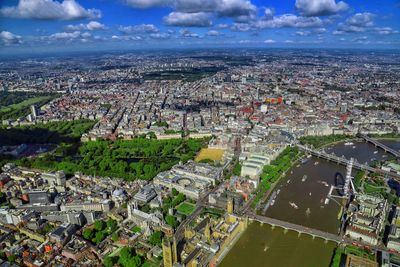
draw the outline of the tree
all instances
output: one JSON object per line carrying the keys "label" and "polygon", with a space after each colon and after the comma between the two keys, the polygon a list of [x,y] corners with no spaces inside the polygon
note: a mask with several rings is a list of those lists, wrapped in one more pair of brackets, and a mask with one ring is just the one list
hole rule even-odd
{"label": "tree", "polygon": [[165,203],[163,204],[167,204],[171,203],[172,200],[171,197],[166,197],[163,202]]}
{"label": "tree", "polygon": [[92,230],[93,229],[87,228],[83,230],[83,235],[84,239],[88,240],[92,240],[94,234]]}
{"label": "tree", "polygon": [[184,194],[183,193],[179,193],[174,199],[171,204],[172,204],[173,208],[174,207],[183,202],[186,198]]}
{"label": "tree", "polygon": [[11,255],[7,257],[7,259],[10,263],[14,263],[16,259],[17,258],[15,254],[11,254]]}
{"label": "tree", "polygon": [[110,218],[110,219],[107,220],[106,225],[107,223],[108,232],[111,233],[115,232],[118,229],[118,225],[116,221]]}
{"label": "tree", "polygon": [[138,255],[137,256],[133,248],[125,247],[121,249],[118,263],[119,263],[124,267],[134,267],[141,266],[142,262],[142,258]]}
{"label": "tree", "polygon": [[156,245],[161,246],[162,238],[162,232],[160,231],[157,231],[153,232],[149,239],[150,243],[154,246]]}
{"label": "tree", "polygon": [[105,233],[101,231],[100,231],[96,233],[95,236],[92,241],[97,245],[100,244],[101,240],[102,242],[105,237]]}
{"label": "tree", "polygon": [[116,258],[114,257],[106,256],[103,261],[104,266],[106,267],[110,267],[114,266],[117,262]]}
{"label": "tree", "polygon": [[236,176],[240,176],[241,172],[241,167],[240,163],[236,163],[235,167],[234,165],[233,174]]}
{"label": "tree", "polygon": [[141,208],[141,211],[146,212],[146,213],[150,212],[150,206],[147,204],[145,205]]}
{"label": "tree", "polygon": [[98,231],[101,231],[105,229],[107,225],[106,224],[104,221],[100,220],[96,220],[94,224],[94,228]]}
{"label": "tree", "polygon": [[176,227],[178,223],[176,217],[175,217],[171,215],[167,215],[165,218],[166,223],[172,227],[174,228]]}
{"label": "tree", "polygon": [[119,240],[119,234],[116,232],[114,232],[111,237],[112,241],[114,241],[115,242]]}
{"label": "tree", "polygon": [[172,194],[173,196],[177,196],[179,194],[178,190],[177,190],[174,188],[172,188]]}

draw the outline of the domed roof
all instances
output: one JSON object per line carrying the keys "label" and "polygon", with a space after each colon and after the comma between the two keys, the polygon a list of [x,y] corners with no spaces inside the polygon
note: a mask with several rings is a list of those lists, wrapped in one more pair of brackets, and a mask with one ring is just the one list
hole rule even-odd
{"label": "domed roof", "polygon": [[119,189],[114,190],[113,195],[114,196],[120,196],[124,195],[124,190],[119,188]]}

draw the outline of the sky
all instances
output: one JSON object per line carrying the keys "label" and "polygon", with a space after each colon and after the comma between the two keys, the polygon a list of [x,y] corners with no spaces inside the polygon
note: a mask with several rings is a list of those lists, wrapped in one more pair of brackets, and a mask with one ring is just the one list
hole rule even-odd
{"label": "sky", "polygon": [[141,49],[221,47],[284,47],[356,48],[377,49],[400,48],[400,0],[211,0],[0,0],[0,53],[79,51],[133,49]]}

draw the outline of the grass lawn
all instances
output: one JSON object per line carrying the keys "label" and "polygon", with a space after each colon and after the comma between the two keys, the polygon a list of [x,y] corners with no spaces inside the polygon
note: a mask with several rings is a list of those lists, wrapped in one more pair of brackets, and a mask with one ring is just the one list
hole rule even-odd
{"label": "grass lawn", "polygon": [[337,247],[335,250],[330,267],[340,267],[340,266],[342,255],[344,252],[345,251],[341,248]]}
{"label": "grass lawn", "polygon": [[123,247],[120,247],[118,248],[109,254],[108,256],[113,257],[119,255],[119,254]]}
{"label": "grass lawn", "polygon": [[18,103],[13,104],[6,106],[1,107],[0,110],[0,120],[7,119],[13,119],[26,116],[31,112],[30,110],[30,106],[33,105],[37,105],[35,106],[40,107],[46,104],[56,97],[57,96],[53,96],[49,95],[47,96],[39,96],[30,98]]}
{"label": "grass lawn", "polygon": [[345,253],[347,254],[351,254],[365,258],[372,260],[375,260],[375,254],[372,252],[368,250],[361,248],[353,246],[347,246],[345,249]]}
{"label": "grass lawn", "polygon": [[138,226],[134,226],[132,229],[133,232],[136,233],[140,232],[141,230],[142,229]]}
{"label": "grass lawn", "polygon": [[0,112],[8,112],[14,109],[19,109],[27,107],[35,104],[39,102],[44,101],[50,100],[54,97],[50,96],[40,96],[38,97],[34,97],[23,101],[19,103],[10,105],[0,109]]}
{"label": "grass lawn", "polygon": [[153,257],[153,258],[146,260],[144,264],[143,263],[142,267],[157,267],[161,266],[161,262],[162,260],[161,256],[160,259]]}
{"label": "grass lawn", "polygon": [[177,206],[177,211],[181,214],[188,216],[192,214],[193,213],[195,209],[195,205],[187,202],[184,202]]}
{"label": "grass lawn", "polygon": [[195,160],[197,162],[202,161],[200,160],[208,159],[216,161],[218,161],[222,159],[224,152],[224,150],[223,149],[219,149],[203,148],[198,155]]}
{"label": "grass lawn", "polygon": [[386,191],[385,189],[380,187],[381,186],[376,186],[376,187],[367,183],[364,183],[364,191],[369,194],[376,193],[380,193],[380,194],[385,192]]}
{"label": "grass lawn", "polygon": [[225,211],[226,210],[223,210],[215,208],[207,208],[205,209],[204,209],[202,213],[204,214],[207,213],[212,216],[216,218],[218,218],[224,215]]}

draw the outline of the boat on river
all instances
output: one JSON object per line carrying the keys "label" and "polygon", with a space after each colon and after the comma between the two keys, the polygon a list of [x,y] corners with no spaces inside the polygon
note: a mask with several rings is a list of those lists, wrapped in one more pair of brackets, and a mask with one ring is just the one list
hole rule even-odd
{"label": "boat on river", "polygon": [[303,158],[301,161],[302,164],[304,164],[308,162],[309,160],[309,158]]}
{"label": "boat on river", "polygon": [[293,202],[289,202],[289,203],[293,208],[298,209],[298,206]]}
{"label": "boat on river", "polygon": [[329,184],[327,182],[323,181],[320,183],[327,187],[329,187]]}
{"label": "boat on river", "polygon": [[308,217],[311,213],[310,208],[307,208],[306,213],[306,214]]}

